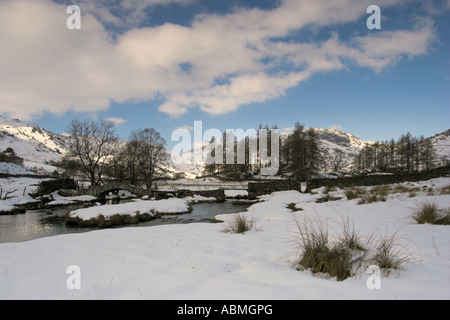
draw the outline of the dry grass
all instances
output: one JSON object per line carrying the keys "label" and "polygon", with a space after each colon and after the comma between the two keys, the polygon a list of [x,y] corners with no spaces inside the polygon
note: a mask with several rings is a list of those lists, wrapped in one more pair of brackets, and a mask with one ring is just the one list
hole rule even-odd
{"label": "dry grass", "polygon": [[389,274],[391,270],[399,271],[404,269],[404,265],[408,262],[419,262],[410,248],[412,243],[407,239],[400,236],[398,231],[390,235],[386,232],[382,234],[378,231],[378,239],[375,240],[375,250],[367,261],[370,263],[376,265],[387,275]]}
{"label": "dry grass", "polygon": [[440,190],[440,194],[444,195],[446,194],[450,194],[450,184],[448,185],[441,188],[440,188],[439,192]]}
{"label": "dry grass", "polygon": [[293,211],[294,212],[299,211],[303,211],[303,209],[296,206],[298,204],[294,202],[292,203],[290,203],[286,205],[286,209],[287,208]]}
{"label": "dry grass", "polygon": [[321,203],[325,202],[341,200],[343,198],[341,197],[335,197],[331,195],[328,192],[321,197],[317,199],[316,198],[316,203]]}
{"label": "dry grass", "polygon": [[422,224],[428,223],[438,225],[450,225],[450,208],[444,209],[439,208],[439,205],[435,202],[425,202],[417,205],[417,207],[411,216],[417,223]]}
{"label": "dry grass", "polygon": [[372,234],[367,237],[362,237],[355,231],[355,227],[350,223],[349,219],[342,218],[341,222],[336,223],[338,227],[333,229],[338,236],[333,238],[329,236],[329,230],[330,226],[319,218],[313,220],[305,215],[302,220],[296,219],[299,235],[296,239],[300,254],[297,270],[308,270],[317,275],[325,276],[331,278],[336,278],[339,282],[358,273],[366,266],[376,264],[386,275],[392,270],[401,270],[406,263],[416,261],[408,246],[409,242],[399,236],[397,232],[391,235],[386,234],[382,237],[380,232],[378,238]]}
{"label": "dry grass", "polygon": [[250,218],[243,213],[239,213],[241,214],[235,214],[232,218],[228,220],[225,227],[224,232],[235,233],[244,233],[252,229],[255,225],[255,221],[251,218]]}
{"label": "dry grass", "polygon": [[315,274],[325,275],[332,278],[335,277],[339,282],[351,276],[355,265],[360,264],[362,255],[364,256],[365,249],[364,245],[356,233],[353,227],[351,227],[349,221],[343,221],[342,230],[339,237],[333,241],[330,240],[328,229],[329,225],[319,219],[313,221],[305,216],[303,221],[296,220],[300,236],[297,240],[301,253],[301,257],[298,264],[298,270],[309,270]]}

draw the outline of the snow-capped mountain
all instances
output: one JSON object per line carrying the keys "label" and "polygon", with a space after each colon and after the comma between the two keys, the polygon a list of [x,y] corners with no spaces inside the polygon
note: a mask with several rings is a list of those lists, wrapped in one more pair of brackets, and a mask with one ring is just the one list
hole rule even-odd
{"label": "snow-capped mountain", "polygon": [[447,130],[441,133],[437,134],[430,138],[436,150],[437,155],[439,160],[443,162],[447,162],[450,158],[450,129]]}
{"label": "snow-capped mountain", "polygon": [[[64,134],[59,134],[53,133],[39,126],[15,119],[10,119],[0,115],[0,153],[8,148],[12,148],[16,155],[24,159],[24,165],[26,169],[37,169],[44,172],[51,172],[56,169],[48,164],[52,161],[59,161],[66,152],[68,136]],[[322,129],[316,128],[315,131],[319,139],[319,146],[327,161],[335,161],[341,154],[345,161],[344,168],[350,166],[354,156],[366,145],[374,143],[369,141],[364,141],[351,134],[334,129]],[[189,151],[182,154],[173,156],[173,158],[183,158],[177,164],[173,163],[171,151],[167,150],[167,159],[159,172],[169,176],[174,177],[181,174],[188,178],[193,178],[203,174],[205,163],[194,163],[194,151]],[[439,159],[450,159],[450,129],[431,137],[431,139],[436,149]],[[282,136],[289,133],[289,130],[282,130]],[[332,163],[325,167],[329,169]],[[202,148],[208,148],[207,144]]]}
{"label": "snow-capped mountain", "polygon": [[314,130],[318,136],[319,142],[321,149],[327,152],[343,152],[350,156],[354,156],[365,146],[374,142],[368,141],[364,141],[353,135],[336,129],[327,129],[315,128]]}
{"label": "snow-capped mountain", "polygon": [[24,166],[29,169],[36,169],[39,171],[50,172],[55,169],[48,164],[52,161],[59,161],[66,151],[66,146],[67,136],[53,133],[44,129],[39,126],[21,121],[16,119],[11,119],[0,115],[0,152],[12,147],[16,155],[24,159]]}
{"label": "snow-capped mountain", "polygon": [[337,169],[339,171],[351,170],[354,164],[353,159],[364,146],[372,144],[374,143],[370,141],[364,141],[353,135],[336,129],[328,129],[314,128],[315,133],[317,134],[319,147],[323,156],[322,170],[326,172],[331,172]]}

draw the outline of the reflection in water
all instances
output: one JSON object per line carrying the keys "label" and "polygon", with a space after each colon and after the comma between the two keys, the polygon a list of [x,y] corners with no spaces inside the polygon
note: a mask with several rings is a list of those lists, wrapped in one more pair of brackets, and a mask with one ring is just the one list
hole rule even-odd
{"label": "reflection in water", "polygon": [[44,210],[28,210],[25,214],[0,216],[0,243],[7,242],[17,242],[30,240],[43,237],[67,233],[81,232],[90,230],[70,229],[65,227],[64,216],[75,208],[71,207],[71,208]]}
{"label": "reflection in water", "polygon": [[[64,216],[77,207],[70,207],[47,210],[28,210],[25,214],[13,215],[0,215],[0,243],[26,241],[43,237],[69,233],[75,233],[91,231],[97,229],[87,228],[82,228],[66,227],[64,221]],[[135,225],[127,225],[127,227],[134,226],[140,227],[143,226],[150,226],[168,224],[175,224],[199,222],[208,222],[219,214],[235,213],[245,211],[249,204],[232,205],[232,201],[226,201],[222,203],[201,203],[192,205],[193,211],[187,214],[177,215],[167,215],[159,218]]]}

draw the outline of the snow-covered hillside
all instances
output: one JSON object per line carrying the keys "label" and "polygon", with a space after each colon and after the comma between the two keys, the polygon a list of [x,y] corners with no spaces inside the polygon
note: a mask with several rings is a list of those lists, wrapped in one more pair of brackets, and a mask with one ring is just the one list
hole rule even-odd
{"label": "snow-covered hillside", "polygon": [[432,142],[435,147],[439,160],[444,161],[449,161],[450,159],[450,129],[447,130],[441,133],[437,134],[432,137],[431,138]]}
{"label": "snow-covered hillside", "polygon": [[313,130],[315,131],[319,139],[319,143],[322,150],[326,152],[343,152],[350,156],[354,156],[365,146],[374,142],[368,141],[364,141],[353,135],[348,133],[345,133],[339,130],[333,129],[325,129],[317,128]]}
{"label": "snow-covered hillside", "polygon": [[66,136],[50,132],[36,125],[27,123],[16,119],[10,119],[0,115],[0,152],[8,148],[12,148],[16,155],[24,159],[24,166],[28,169],[34,168],[43,171],[52,171],[55,169],[47,164],[51,161],[59,161],[66,151]]}

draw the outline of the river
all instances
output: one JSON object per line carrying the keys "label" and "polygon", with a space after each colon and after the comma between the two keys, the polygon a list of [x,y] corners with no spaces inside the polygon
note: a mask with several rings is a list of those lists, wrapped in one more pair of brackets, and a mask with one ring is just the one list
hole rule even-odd
{"label": "river", "polygon": [[[90,228],[84,228],[66,227],[64,220],[64,216],[76,207],[65,207],[61,208],[40,210],[28,210],[25,214],[11,215],[0,215],[0,243],[13,242],[21,242],[49,236],[70,233],[78,233],[91,231],[98,229]],[[200,222],[210,222],[216,215],[243,212],[250,204],[233,204],[233,200],[226,200],[225,202],[219,203],[198,203],[192,205],[193,209],[190,213],[179,215],[168,215],[145,222],[134,225],[128,225],[125,227],[134,227],[151,226],[169,224],[178,224]]]}

